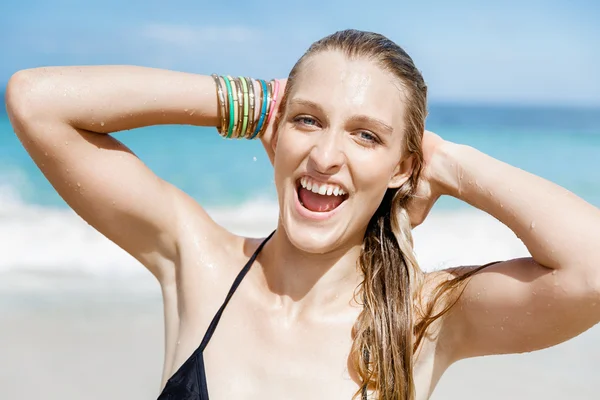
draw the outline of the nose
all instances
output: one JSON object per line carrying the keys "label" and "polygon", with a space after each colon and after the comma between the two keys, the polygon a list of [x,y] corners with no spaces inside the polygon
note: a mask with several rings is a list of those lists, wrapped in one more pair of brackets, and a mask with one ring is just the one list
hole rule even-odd
{"label": "nose", "polygon": [[316,136],[315,140],[316,140],[309,154],[309,167],[322,174],[331,175],[338,171],[344,162],[344,154],[341,141],[342,135],[332,130],[324,130],[321,134]]}

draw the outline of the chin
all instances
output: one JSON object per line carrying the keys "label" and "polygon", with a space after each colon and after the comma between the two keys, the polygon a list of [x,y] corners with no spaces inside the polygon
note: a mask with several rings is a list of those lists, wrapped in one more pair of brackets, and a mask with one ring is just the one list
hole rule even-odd
{"label": "chin", "polygon": [[333,229],[321,228],[299,224],[297,221],[291,220],[286,221],[283,217],[282,225],[291,244],[300,251],[311,254],[324,254],[329,253],[339,248],[343,243],[343,233],[340,234]]}
{"label": "chin", "polygon": [[291,186],[282,200],[281,224],[291,244],[300,251],[312,254],[322,254],[329,253],[341,247],[350,240],[353,235],[349,235],[350,225],[353,219],[351,211],[354,199],[346,197],[335,209],[323,212],[312,211],[305,207],[300,199],[299,192],[299,185]]}

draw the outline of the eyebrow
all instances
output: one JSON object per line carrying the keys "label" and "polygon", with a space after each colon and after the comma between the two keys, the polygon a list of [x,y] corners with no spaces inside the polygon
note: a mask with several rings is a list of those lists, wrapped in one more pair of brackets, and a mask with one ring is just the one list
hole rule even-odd
{"label": "eyebrow", "polygon": [[354,122],[373,125],[377,127],[380,132],[386,134],[393,134],[393,127],[379,119],[372,117],[364,115],[355,115],[349,119]]}
{"label": "eyebrow", "polygon": [[319,104],[309,100],[294,98],[296,99],[291,99],[289,103],[291,105],[303,106],[309,108],[311,108],[324,113],[323,109]]}
{"label": "eyebrow", "polygon": [[[381,120],[376,118],[364,115],[355,115],[350,118],[350,122],[365,124],[370,124],[376,126],[381,133],[387,134],[391,134],[393,131],[393,127]],[[326,114],[322,106],[310,100],[304,99],[300,99],[296,98],[290,100],[290,105],[303,106],[317,111],[321,113]]]}

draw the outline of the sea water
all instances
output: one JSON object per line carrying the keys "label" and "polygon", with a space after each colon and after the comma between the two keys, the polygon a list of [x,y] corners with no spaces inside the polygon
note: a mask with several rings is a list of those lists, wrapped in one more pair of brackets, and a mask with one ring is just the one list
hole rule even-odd
{"label": "sea water", "polygon": [[[0,273],[30,273],[23,285],[44,284],[30,277],[70,274],[108,278],[136,277],[143,269],[138,263],[80,219],[59,196],[32,161],[14,134],[6,113],[2,110],[0,114]],[[248,235],[266,235],[275,227],[278,214],[272,167],[259,141],[221,139],[214,128],[183,126],[157,126],[116,133],[116,137],[123,142],[159,176],[182,189],[204,206],[215,220],[238,233]],[[556,108],[504,106],[432,105],[427,127],[448,140],[471,145],[496,158],[562,185],[596,206],[600,206],[600,110],[589,108]],[[513,233],[493,218],[455,199],[442,197],[425,223],[414,231],[417,257],[425,270],[467,263],[478,263],[527,255],[527,250]],[[556,209],[557,213],[570,212]]]}

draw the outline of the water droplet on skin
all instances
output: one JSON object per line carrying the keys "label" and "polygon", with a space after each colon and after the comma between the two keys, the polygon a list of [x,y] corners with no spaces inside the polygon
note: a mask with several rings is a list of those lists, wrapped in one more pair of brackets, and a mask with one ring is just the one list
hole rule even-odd
{"label": "water droplet on skin", "polygon": [[66,173],[69,173],[71,171],[68,169],[66,169]]}
{"label": "water droplet on skin", "polygon": [[68,145],[69,144],[68,141],[65,141],[65,145]]}
{"label": "water droplet on skin", "polygon": [[188,110],[187,108],[183,110],[185,111],[183,112],[186,112],[187,114]]}
{"label": "water droplet on skin", "polygon": [[81,187],[81,186],[80,182],[77,182],[77,186],[80,187]]}
{"label": "water droplet on skin", "polygon": [[112,201],[112,202],[113,207],[116,203],[115,201]]}
{"label": "water droplet on skin", "polygon": [[508,189],[510,190],[508,191],[513,192],[513,189],[511,188]]}
{"label": "water droplet on skin", "polygon": [[594,303],[591,304],[592,307],[594,307],[598,304],[594,302]]}
{"label": "water droplet on skin", "polygon": [[195,110],[193,110],[188,114],[191,116],[193,116],[195,112]]}
{"label": "water droplet on skin", "polygon": [[552,273],[552,275],[556,275],[557,271],[555,270],[553,270]]}
{"label": "water droplet on skin", "polygon": [[536,295],[537,294],[534,290],[534,292],[532,292],[532,295]]}
{"label": "water droplet on skin", "polygon": [[153,100],[154,101],[156,102],[157,100],[156,96]]}
{"label": "water droplet on skin", "polygon": [[100,123],[101,126],[104,126],[105,124],[102,120]]}
{"label": "water droplet on skin", "polygon": [[499,328],[503,331],[504,331],[504,327],[502,326]]}
{"label": "water droplet on skin", "polygon": [[535,221],[532,221],[530,225],[530,229],[534,229],[535,227]]}
{"label": "water droplet on skin", "polygon": [[532,313],[530,312],[526,312],[527,315],[532,315]]}
{"label": "water droplet on skin", "polygon": [[46,156],[48,156],[48,153],[46,152],[43,154]]}

